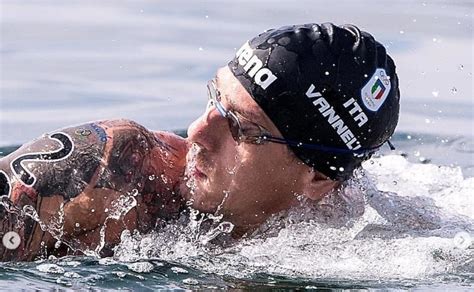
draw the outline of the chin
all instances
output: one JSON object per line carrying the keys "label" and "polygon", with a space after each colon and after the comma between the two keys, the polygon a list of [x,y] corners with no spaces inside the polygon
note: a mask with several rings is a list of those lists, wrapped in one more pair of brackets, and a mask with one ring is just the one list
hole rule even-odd
{"label": "chin", "polygon": [[210,190],[209,179],[200,179],[192,176],[187,179],[183,179],[180,183],[179,190],[182,197],[187,201],[192,201],[191,207],[201,212],[210,213],[214,213],[217,209],[217,208],[224,198],[217,198],[214,194],[222,192]]}
{"label": "chin", "polygon": [[192,207],[197,210],[201,212],[210,213],[215,213],[219,204],[220,204],[220,200],[218,203],[212,196],[210,196],[208,192],[202,191],[198,188],[197,188],[193,194],[191,194],[189,199],[193,201]]}

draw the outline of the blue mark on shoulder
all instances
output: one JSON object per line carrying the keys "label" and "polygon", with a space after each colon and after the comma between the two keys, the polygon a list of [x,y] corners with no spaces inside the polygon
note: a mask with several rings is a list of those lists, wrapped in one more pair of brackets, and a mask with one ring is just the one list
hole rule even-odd
{"label": "blue mark on shoulder", "polygon": [[102,142],[106,142],[107,141],[107,137],[106,133],[104,129],[98,125],[94,123],[91,123],[90,125],[97,134]]}

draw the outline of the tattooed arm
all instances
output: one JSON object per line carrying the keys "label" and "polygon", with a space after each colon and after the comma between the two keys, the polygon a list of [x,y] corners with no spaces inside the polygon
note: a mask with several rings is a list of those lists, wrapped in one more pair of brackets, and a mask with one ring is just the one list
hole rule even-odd
{"label": "tattooed arm", "polygon": [[[27,144],[8,156],[0,160],[0,188],[2,199],[0,229],[0,236],[9,231],[14,231],[20,234],[21,244],[16,250],[8,250],[1,244],[0,249],[0,257],[4,260],[31,260],[43,250],[55,254],[81,253],[87,250],[105,254],[120,241],[120,234],[125,229],[137,229],[142,232],[146,232],[155,227],[156,224],[177,214],[181,205],[181,198],[174,193],[175,184],[183,172],[185,153],[185,144],[183,139],[175,135],[163,132],[152,133],[136,123],[126,120],[114,120],[86,124],[60,130],[44,136]],[[12,208],[17,212],[6,211]]]}

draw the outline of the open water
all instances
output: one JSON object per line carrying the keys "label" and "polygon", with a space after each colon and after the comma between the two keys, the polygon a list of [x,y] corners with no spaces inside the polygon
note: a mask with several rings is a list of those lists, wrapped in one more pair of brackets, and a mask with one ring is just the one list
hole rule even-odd
{"label": "open water", "polygon": [[315,22],[353,23],[370,32],[387,46],[397,65],[402,96],[400,123],[392,141],[397,147],[396,151],[383,150],[380,154],[364,164],[364,171],[346,186],[341,194],[360,194],[356,209],[343,213],[352,215],[342,222],[337,212],[316,206],[305,214],[294,210],[283,219],[273,218],[256,235],[230,247],[213,246],[200,239],[208,237],[191,225],[175,225],[152,235],[124,234],[114,258],[81,257],[43,260],[31,263],[0,263],[0,290],[48,288],[55,289],[81,288],[154,290],[158,288],[176,289],[245,288],[355,289],[470,290],[474,289],[474,205],[473,192],[474,188],[473,7],[472,1],[198,1],[25,1],[2,0],[0,5],[0,156],[5,155],[21,144],[51,130],[86,121],[121,117],[132,119],[152,129],[183,130],[203,109],[206,103],[205,84],[215,73],[216,68],[225,64],[243,42],[262,30],[287,24]]}

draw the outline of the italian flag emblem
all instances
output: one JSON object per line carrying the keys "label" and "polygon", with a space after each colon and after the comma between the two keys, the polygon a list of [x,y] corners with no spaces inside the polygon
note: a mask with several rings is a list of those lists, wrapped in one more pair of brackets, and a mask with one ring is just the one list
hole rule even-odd
{"label": "italian flag emblem", "polygon": [[380,79],[377,79],[373,86],[372,85],[371,92],[373,97],[378,100],[379,99],[382,97],[385,91],[385,87]]}

